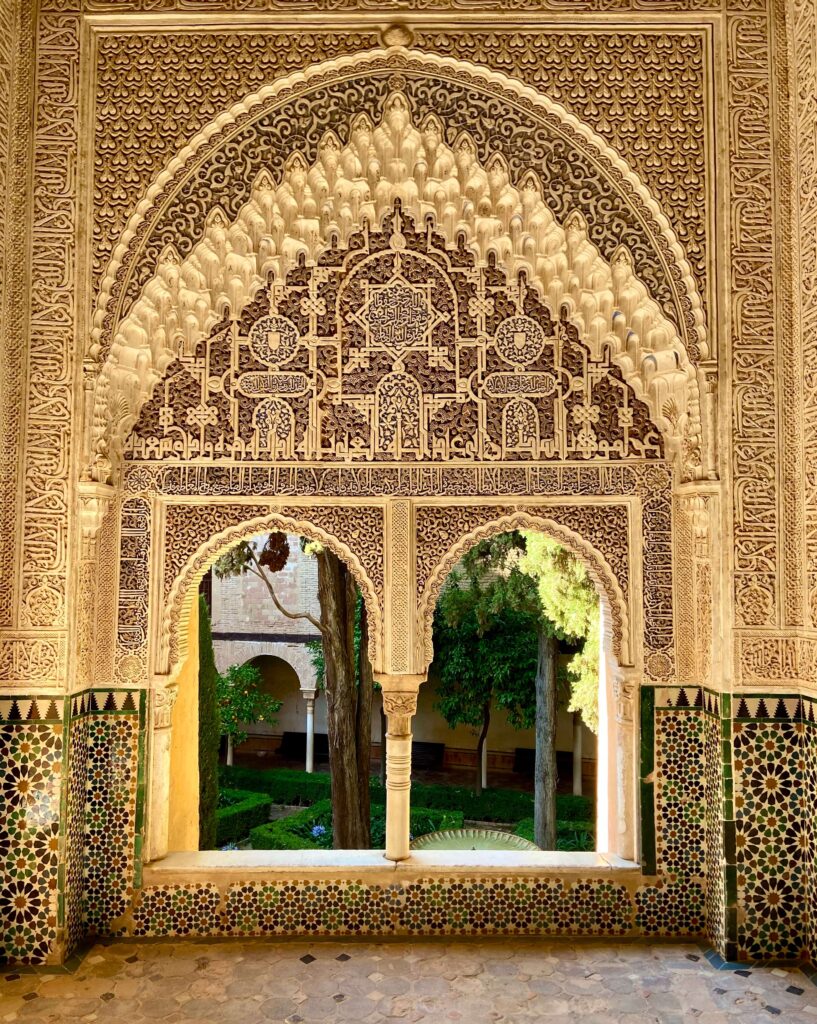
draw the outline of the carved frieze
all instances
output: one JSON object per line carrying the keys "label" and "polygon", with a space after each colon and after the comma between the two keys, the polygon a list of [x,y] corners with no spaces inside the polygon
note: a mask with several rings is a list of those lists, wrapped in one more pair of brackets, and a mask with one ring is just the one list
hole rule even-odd
{"label": "carved frieze", "polygon": [[[289,91],[278,85],[265,100],[233,115],[241,126],[227,147],[218,136],[197,142],[222,169],[218,207],[207,193],[206,176],[191,177],[183,161],[174,161],[175,172],[140,210],[110,266],[95,319],[101,354],[113,345],[96,391],[93,474],[104,477],[156,376],[176,354],[217,323],[226,303],[236,318],[263,280],[262,265],[284,282],[296,258],[317,259],[323,246],[343,248],[364,220],[377,229],[387,204],[404,195],[418,231],[429,217],[444,237],[462,232],[466,249],[476,253],[480,267],[490,257],[514,280],[523,269],[529,286],[546,294],[560,288],[558,266],[565,259],[570,280],[597,256],[594,285],[580,286],[581,300],[564,294],[573,318],[594,317],[589,334],[610,347],[627,380],[653,404],[653,419],[678,440],[686,475],[701,474],[701,416],[694,370],[689,361],[707,346],[701,301],[682,250],[646,189],[602,141],[543,97],[495,74],[483,79],[468,67],[406,50],[381,58],[376,51],[357,61],[354,89],[343,75],[343,61],[319,69],[292,88],[314,102],[357,108],[363,112],[327,128],[322,116],[310,119],[322,132],[293,154],[289,133],[277,149],[272,140],[289,119],[282,112]],[[442,91],[471,111],[498,102],[509,104],[504,123],[519,122],[512,147],[500,135],[488,136],[479,118],[468,133],[440,119],[428,98]],[[402,129],[406,136],[386,142],[414,154],[394,183],[380,169],[394,164],[383,157],[364,174],[376,185],[346,188],[344,168],[363,160]],[[225,289],[212,280],[226,251],[239,272]],[[556,256],[542,234],[549,222],[563,242],[563,257]],[[463,203],[467,182],[482,177],[479,203]],[[317,195],[328,196],[314,227],[304,234]],[[571,189],[569,168],[582,165],[583,188]],[[193,312],[175,294],[179,286],[191,301],[198,291],[201,299]],[[507,228],[519,218],[525,256]],[[298,379],[289,375],[276,386],[299,389]],[[268,238],[266,255],[255,247],[255,236]],[[586,306],[591,292],[600,308],[593,315]],[[265,212],[277,211],[274,226],[264,225]],[[254,153],[237,157],[242,138]],[[115,316],[126,307],[131,311],[118,327]],[[245,381],[248,388],[263,386],[259,377]],[[383,121],[371,121],[372,103]],[[157,311],[171,309],[170,321]]]}
{"label": "carved frieze", "polygon": [[[672,217],[701,285],[704,280],[706,240],[706,194],[705,33],[687,29],[676,31],[639,26],[639,32],[612,30],[598,24],[581,32],[556,28],[448,26],[444,30],[413,24],[414,45],[434,53],[445,53],[502,70],[556,100],[603,136],[637,169]],[[342,32],[330,27],[305,31],[261,33],[235,25],[227,47],[222,33],[204,30],[192,34],[103,32],[97,44],[96,179],[100,213],[95,229],[95,262],[99,276],[129,214],[153,178],[208,120],[268,82],[331,56],[374,48],[380,41],[378,32],[364,26]],[[663,101],[653,105],[651,131],[655,145],[645,149],[641,142],[644,97],[655,94]],[[108,171],[115,154],[130,168],[127,182]],[[119,96],[127,91],[131,117],[120,117]],[[162,126],[147,138],[139,127],[147,119]],[[463,112],[459,126],[469,128],[474,120]],[[548,8],[525,1],[518,6]]]}
{"label": "carved frieze", "polygon": [[274,282],[245,307],[241,316],[217,323],[207,338],[181,352],[144,408],[128,442],[128,456],[137,461],[257,461],[329,463],[617,460],[662,457],[664,444],[645,404],[637,399],[605,349],[580,336],[564,305],[558,319],[524,278],[512,284],[494,263],[479,267],[470,251],[450,246],[430,227],[420,232],[398,204],[379,230],[351,235],[348,249],[330,249],[315,266],[292,269],[280,286]]}

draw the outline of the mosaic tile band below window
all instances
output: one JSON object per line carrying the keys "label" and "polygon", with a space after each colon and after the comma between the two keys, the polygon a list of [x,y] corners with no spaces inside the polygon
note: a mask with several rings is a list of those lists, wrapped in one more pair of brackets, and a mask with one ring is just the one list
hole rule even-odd
{"label": "mosaic tile band below window", "polygon": [[112,922],[112,931],[119,936],[370,936],[489,935],[644,936],[702,937],[705,929],[704,890],[698,882],[636,886],[598,878],[580,879],[570,884],[556,878],[447,878],[433,877],[386,885],[358,881],[340,882],[302,881],[233,883],[221,890],[215,883],[177,884],[147,887],[138,894],[132,913]]}

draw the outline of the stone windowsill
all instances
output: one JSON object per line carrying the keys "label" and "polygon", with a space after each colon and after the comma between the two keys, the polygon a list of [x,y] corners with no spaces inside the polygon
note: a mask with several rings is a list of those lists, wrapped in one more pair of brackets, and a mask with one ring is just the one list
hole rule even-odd
{"label": "stone windowsill", "polygon": [[611,854],[588,852],[458,851],[416,852],[406,861],[396,863],[386,860],[382,851],[328,850],[286,851],[221,851],[175,852],[145,866],[143,873],[143,886],[210,881],[222,885],[232,882],[296,876],[300,878],[367,878],[373,881],[397,881],[404,877],[430,876],[435,874],[475,876],[516,874],[520,876],[543,875],[567,876],[630,873],[640,871],[640,865]]}

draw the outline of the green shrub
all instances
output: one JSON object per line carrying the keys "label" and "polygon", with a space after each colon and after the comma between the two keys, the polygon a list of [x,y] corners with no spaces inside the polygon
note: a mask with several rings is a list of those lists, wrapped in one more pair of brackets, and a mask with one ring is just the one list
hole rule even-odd
{"label": "green shrub", "polygon": [[328,799],[319,801],[301,811],[287,817],[255,827],[250,834],[252,849],[284,850],[321,848],[322,844],[309,833],[317,824],[324,827],[327,820],[331,823],[331,803]]}
{"label": "green shrub", "polygon": [[[328,773],[309,773],[300,770],[287,768],[263,769],[221,766],[220,771],[220,779],[222,787],[240,788],[264,793],[270,796],[273,803],[291,805],[309,806],[320,800],[329,799],[331,790],[331,780]],[[379,779],[371,778],[371,798],[374,803],[385,802],[385,790]]]}
{"label": "green shrub", "polygon": [[[590,821],[568,820],[557,820],[557,839],[556,848],[560,851],[593,851],[595,847],[595,824]],[[530,817],[519,822],[514,834],[534,842],[534,818]]]}
{"label": "green shrub", "polygon": [[[254,849],[269,849],[284,850],[332,848],[332,817],[331,802],[325,799],[289,817],[254,828],[251,833],[251,844]],[[462,828],[463,816],[461,812],[448,810],[416,807],[411,810],[410,829],[413,837],[440,830]],[[373,849],[382,849],[385,844],[385,805],[374,805],[371,810],[371,836]]]}
{"label": "green shrub", "polygon": [[[435,784],[412,783],[411,802],[426,808],[461,811],[465,819],[494,822],[518,822],[533,815],[533,794],[509,789],[488,789],[479,797],[469,788]],[[319,801],[330,799],[330,776],[324,772],[311,774],[295,769],[262,769],[231,767],[221,767],[221,785],[267,793],[274,803],[309,806]],[[593,817],[593,804],[591,798],[569,794],[556,794],[557,816],[560,821],[587,821]],[[373,805],[385,803],[385,790],[379,779],[371,778],[371,801]]]}
{"label": "green shrub", "polygon": [[533,798],[531,794],[509,789],[487,789],[478,797],[470,788],[433,784],[413,783],[412,788],[412,799],[422,806],[431,807],[456,808],[462,811],[465,818],[475,820],[497,822],[513,822],[531,814],[533,810]]}
{"label": "green shrub", "polygon": [[220,795],[221,806],[216,810],[216,846],[221,847],[231,843],[237,843],[248,838],[252,830],[269,819],[271,800],[264,794],[250,791],[234,790],[223,790]]}
{"label": "green shrub", "polygon": [[556,799],[558,820],[565,822],[570,821],[587,822],[593,819],[593,802],[589,797],[570,794],[557,794]]}
{"label": "green shrub", "polygon": [[216,689],[216,679],[217,675],[213,652],[209,608],[203,595],[199,595],[199,666],[198,689],[198,752],[199,782],[199,849],[212,849],[217,843],[217,833],[216,810],[219,792],[218,764],[220,737],[220,725]]}

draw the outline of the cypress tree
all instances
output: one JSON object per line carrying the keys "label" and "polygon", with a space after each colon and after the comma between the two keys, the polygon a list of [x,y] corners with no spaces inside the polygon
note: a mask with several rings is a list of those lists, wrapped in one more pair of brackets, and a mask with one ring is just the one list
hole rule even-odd
{"label": "cypress tree", "polygon": [[199,849],[213,849],[216,845],[216,811],[218,799],[218,772],[220,729],[217,696],[217,675],[213,651],[210,612],[204,595],[199,594],[199,783],[200,787],[199,808]]}

